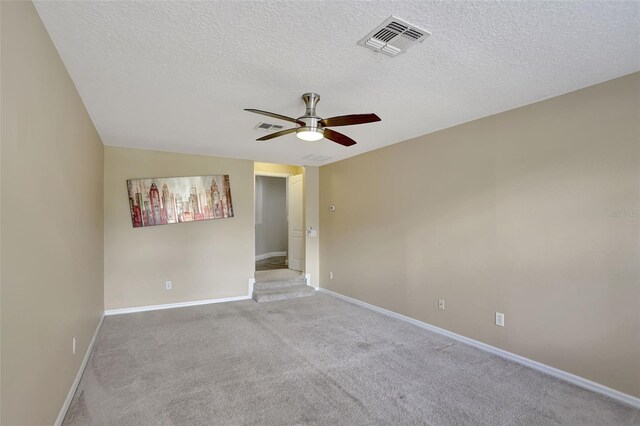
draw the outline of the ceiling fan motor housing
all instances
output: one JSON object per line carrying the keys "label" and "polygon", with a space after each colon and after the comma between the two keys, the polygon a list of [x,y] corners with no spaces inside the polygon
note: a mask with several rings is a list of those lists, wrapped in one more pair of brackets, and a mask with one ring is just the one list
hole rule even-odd
{"label": "ceiling fan motor housing", "polygon": [[305,125],[297,129],[297,133],[304,132],[310,132],[323,133],[323,127],[320,122],[321,118],[316,115],[316,106],[320,99],[319,95],[315,93],[305,93],[302,97],[306,105],[306,110],[305,114],[297,119],[305,124]]}
{"label": "ceiling fan motor housing", "polygon": [[320,95],[313,93],[306,93],[301,96],[306,105],[306,111],[305,116],[316,116],[316,106],[320,99]]}

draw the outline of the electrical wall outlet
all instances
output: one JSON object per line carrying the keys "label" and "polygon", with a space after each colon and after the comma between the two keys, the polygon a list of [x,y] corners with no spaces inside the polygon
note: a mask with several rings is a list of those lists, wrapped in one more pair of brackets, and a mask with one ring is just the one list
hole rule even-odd
{"label": "electrical wall outlet", "polygon": [[329,278],[332,279],[333,279],[333,272],[329,272]]}
{"label": "electrical wall outlet", "polygon": [[74,336],[72,340],[72,353],[75,354],[76,352],[76,336]]}
{"label": "electrical wall outlet", "polygon": [[443,299],[439,299],[438,306],[439,309],[441,310],[445,310],[445,300]]}
{"label": "electrical wall outlet", "polygon": [[166,281],[165,284],[165,289],[167,290],[171,290],[172,288],[172,282],[170,281]]}
{"label": "electrical wall outlet", "polygon": [[505,317],[503,313],[496,312],[495,315],[495,324],[498,326],[504,327],[505,325]]}

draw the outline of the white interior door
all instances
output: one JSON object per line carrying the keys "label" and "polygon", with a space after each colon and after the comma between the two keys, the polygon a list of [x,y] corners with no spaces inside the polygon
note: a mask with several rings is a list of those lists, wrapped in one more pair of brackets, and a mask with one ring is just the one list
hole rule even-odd
{"label": "white interior door", "polygon": [[288,263],[289,269],[303,271],[304,267],[304,236],[303,205],[303,174],[288,177],[288,184]]}

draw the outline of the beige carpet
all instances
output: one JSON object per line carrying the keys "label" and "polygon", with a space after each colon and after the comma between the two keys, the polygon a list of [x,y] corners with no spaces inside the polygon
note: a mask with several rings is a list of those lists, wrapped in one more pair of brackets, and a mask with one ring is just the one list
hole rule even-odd
{"label": "beige carpet", "polygon": [[256,271],[254,276],[257,283],[278,280],[285,280],[298,278],[302,276],[302,272],[288,269],[280,269],[278,270]]}
{"label": "beige carpet", "polygon": [[286,269],[288,268],[287,264],[287,260],[286,256],[278,256],[256,261],[255,264],[256,271]]}
{"label": "beige carpet", "polygon": [[107,317],[64,424],[73,425],[279,425],[301,424],[328,425],[553,425],[640,425],[640,412],[602,396],[441,336],[323,294],[314,297],[259,304],[253,300]]}
{"label": "beige carpet", "polygon": [[316,290],[307,285],[305,277],[302,272],[285,269],[280,270],[258,271],[255,272],[255,282],[252,299],[259,303],[264,302],[268,302],[279,301],[296,298],[313,296]]}

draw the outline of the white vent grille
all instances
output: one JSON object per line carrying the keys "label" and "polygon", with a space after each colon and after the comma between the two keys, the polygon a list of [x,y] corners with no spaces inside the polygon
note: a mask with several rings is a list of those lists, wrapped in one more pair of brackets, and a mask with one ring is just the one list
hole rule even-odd
{"label": "white vent grille", "polygon": [[332,158],[333,157],[321,155],[316,155],[312,154],[304,157],[301,159],[306,160],[312,162],[323,162],[328,160]]}
{"label": "white vent grille", "polygon": [[256,130],[267,132],[274,131],[278,131],[284,129],[284,126],[279,124],[268,123],[262,122],[258,122],[258,124],[253,128]]}
{"label": "white vent grille", "polygon": [[410,24],[396,17],[391,16],[361,40],[357,44],[390,56],[395,56],[402,53],[415,44],[423,41],[431,34],[427,31]]}

